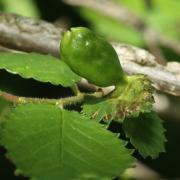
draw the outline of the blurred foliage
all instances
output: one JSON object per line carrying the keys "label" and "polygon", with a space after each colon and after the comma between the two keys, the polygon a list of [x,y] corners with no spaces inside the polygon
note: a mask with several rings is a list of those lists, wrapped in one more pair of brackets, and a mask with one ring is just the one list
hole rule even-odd
{"label": "blurred foliage", "polygon": [[[176,0],[150,0],[152,1],[144,0],[137,0],[132,2],[131,0],[115,0],[120,3],[136,14],[139,17],[144,20],[144,21],[148,26],[153,28],[164,35],[168,36],[175,39],[180,39],[180,32],[178,26],[180,26],[179,21],[180,17],[180,13],[179,9],[180,5],[180,1]],[[144,46],[144,41],[142,36],[140,32],[135,29],[117,21],[109,17],[104,16],[99,12],[94,11],[88,8],[81,7],[79,10],[81,15],[89,22],[92,28],[99,33],[103,34],[113,40],[128,43],[139,46]]]}
{"label": "blurred foliage", "polygon": [[117,0],[120,1],[125,5],[133,12],[135,13],[146,22],[147,25],[152,26],[152,27],[165,35],[169,36],[175,39],[180,39],[180,32],[178,26],[180,27],[179,21],[180,17],[180,10],[179,12],[180,5],[180,1],[178,0],[165,0],[167,1],[161,0],[137,0],[132,3],[132,1],[130,0]]}
{"label": "blurred foliage", "polygon": [[105,16],[98,12],[90,9],[88,8],[82,7],[84,8],[79,8],[79,11],[82,16],[90,23],[91,28],[95,30],[97,32],[107,37],[108,39],[121,42],[128,43],[136,45],[141,46],[144,44],[142,36],[140,33],[131,27],[125,25],[109,17]]}
{"label": "blurred foliage", "polygon": [[[144,20],[148,26],[152,27],[159,32],[176,40],[180,40],[180,33],[179,29],[180,25],[179,18],[180,20],[180,13],[179,9],[180,5],[180,0],[137,0],[132,2],[131,0],[112,0],[121,4],[126,7],[131,11]],[[144,39],[141,33],[134,28],[126,25],[111,18],[103,15],[101,13],[85,7],[76,9],[83,19],[88,22],[92,29],[101,34],[112,40],[131,44],[143,47],[145,47]],[[51,2],[47,0],[46,2],[39,0],[17,0],[19,1],[11,0],[0,0],[0,11],[15,13],[27,16],[34,17],[39,17],[43,14],[48,14],[45,15],[46,19],[52,19],[49,17],[50,12],[57,13],[57,19],[63,16],[69,17],[73,20],[74,16],[70,17],[72,12],[59,0],[51,0]],[[44,9],[46,11],[45,13],[40,11]],[[44,3],[43,8],[38,6],[40,5],[41,7]],[[70,10],[73,11],[74,7]],[[67,15],[65,12],[66,9]]]}
{"label": "blurred foliage", "polygon": [[26,16],[33,17],[40,17],[40,12],[39,12],[34,0],[16,0],[18,1],[14,0],[0,0],[0,11],[3,11],[9,13],[15,13]]}

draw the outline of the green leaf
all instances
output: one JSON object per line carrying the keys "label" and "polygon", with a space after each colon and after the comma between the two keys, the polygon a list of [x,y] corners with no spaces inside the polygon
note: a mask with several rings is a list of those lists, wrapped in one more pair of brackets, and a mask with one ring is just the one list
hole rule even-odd
{"label": "green leaf", "polygon": [[132,2],[131,0],[119,0],[121,4],[125,5],[129,9],[136,14],[147,23],[148,26],[152,27],[156,30],[162,34],[171,38],[173,38],[176,40],[180,38],[180,32],[178,27],[180,15],[179,6],[180,8],[180,1],[176,0],[166,0],[166,2],[163,1],[165,0],[152,0],[150,3],[153,5],[149,7],[145,2],[144,0],[137,0]]}
{"label": "green leaf", "polygon": [[54,85],[61,85],[65,87],[69,87],[74,85],[74,84],[80,80],[80,77],[71,71],[71,69],[62,61],[61,61],[54,57],[49,55],[45,55],[34,53],[25,54],[15,53],[0,53],[0,69],[4,69],[9,72],[13,74],[19,74],[21,77],[26,78],[32,78],[38,81],[45,82],[49,82]]}
{"label": "green leaf", "polygon": [[[10,112],[13,105],[12,103],[5,100],[1,98],[0,99],[0,123],[2,123],[6,118],[6,117]],[[2,127],[0,125],[0,141],[1,141],[2,133],[1,135],[2,131]],[[1,90],[0,92],[1,94]],[[0,143],[1,145],[1,142]]]}
{"label": "green leaf", "polygon": [[102,119],[105,122],[109,123],[114,119],[116,112],[116,102],[112,99],[108,99],[102,98],[100,99],[91,99],[87,100],[87,102],[82,105],[83,110],[82,113],[88,117],[94,119],[98,122],[100,122]]}
{"label": "green leaf", "polygon": [[1,1],[3,8],[4,12],[9,13],[14,13],[19,14],[25,16],[34,17],[38,18],[40,15],[40,14],[36,5],[34,1],[32,0],[20,0],[16,1],[12,0],[1,0],[2,2]]}
{"label": "green leaf", "polygon": [[125,117],[138,117],[140,113],[144,113],[151,112],[152,108],[152,104],[154,103],[153,94],[153,88],[150,81],[143,75],[136,75],[132,76],[128,76],[128,83],[126,84],[120,84],[111,95],[99,100],[91,99],[86,100],[86,101],[82,107],[83,107],[83,114],[87,115],[87,116],[99,121],[103,119],[105,122],[109,122],[113,119],[116,121],[121,122],[123,121]]}
{"label": "green leaf", "polygon": [[176,0],[166,0],[166,2],[165,4],[163,0],[154,0],[154,9],[153,14],[149,14],[148,20],[150,24],[151,25],[158,29],[159,32],[163,33],[163,34],[173,38],[178,41],[180,38],[180,32],[178,27],[179,25],[180,13],[179,9],[180,5],[180,1]]}
{"label": "green leaf", "polygon": [[126,117],[138,117],[140,113],[144,113],[151,112],[153,106],[152,106],[154,102],[153,96],[154,90],[149,79],[147,79],[147,77],[143,75],[134,75],[128,77],[128,84],[127,84],[117,87],[117,89],[113,92],[112,96],[115,96],[117,99],[117,111],[116,115],[117,121],[120,120],[120,121],[124,119]]}
{"label": "green leaf", "polygon": [[132,2],[132,0],[118,0],[118,4],[119,2],[122,7],[122,5],[124,6],[129,10],[136,14],[138,15],[136,16],[143,18],[141,19],[145,19],[148,12],[148,10],[145,3],[147,3],[143,0],[137,0]]}
{"label": "green leaf", "polygon": [[164,143],[166,142],[165,133],[164,135],[165,130],[162,124],[162,120],[159,118],[155,112],[150,112],[152,113],[141,114],[139,117],[135,118],[129,118],[124,120],[123,126],[126,136],[130,138],[130,141],[143,157],[145,158],[149,156],[153,158],[157,158],[161,152],[165,152],[165,147]]}
{"label": "green leaf", "polygon": [[88,119],[76,112],[72,111],[63,110],[55,106],[43,104],[36,105],[31,104],[17,106],[2,125],[3,129],[2,143],[6,148],[8,153],[7,156],[15,164],[18,169],[16,173],[20,172],[28,176],[37,180],[56,180],[60,179],[65,180],[108,180],[122,172],[132,164],[133,160],[131,155],[131,151],[125,148],[125,142],[115,137],[113,133],[103,128],[101,124],[92,121]]}
{"label": "green leaf", "polygon": [[[152,27],[155,31],[159,32],[163,35],[174,39],[178,41],[180,37],[179,25],[180,13],[179,9],[180,5],[180,1],[176,0],[166,0],[166,2],[163,0],[152,0],[149,4],[143,0],[138,0],[134,1],[130,0],[118,0],[114,2],[121,5],[125,7],[146,23],[148,27]],[[104,35],[112,40],[136,45],[141,47],[145,45],[144,39],[140,32],[139,32],[132,27],[126,25],[126,23],[118,21],[114,19],[107,16],[102,15],[102,13],[93,10],[89,8],[82,7],[78,11],[90,24],[94,30]]]}
{"label": "green leaf", "polygon": [[10,108],[13,104],[12,103],[5,100],[1,98],[0,99],[0,122],[3,120],[4,116],[8,113]]}

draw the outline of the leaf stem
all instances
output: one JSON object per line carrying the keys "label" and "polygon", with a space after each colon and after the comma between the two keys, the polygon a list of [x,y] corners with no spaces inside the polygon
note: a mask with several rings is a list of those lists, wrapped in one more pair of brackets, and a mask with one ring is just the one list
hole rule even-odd
{"label": "leaf stem", "polygon": [[92,97],[99,98],[104,96],[105,95],[101,92],[90,93],[84,93],[80,92],[78,93],[74,96],[67,97],[63,98],[55,99],[41,98],[23,97],[17,96],[6,92],[0,91],[0,98],[2,98],[6,100],[15,104],[33,103],[44,103],[51,104],[64,107],[68,105],[71,105],[81,103],[85,100],[86,97]]}

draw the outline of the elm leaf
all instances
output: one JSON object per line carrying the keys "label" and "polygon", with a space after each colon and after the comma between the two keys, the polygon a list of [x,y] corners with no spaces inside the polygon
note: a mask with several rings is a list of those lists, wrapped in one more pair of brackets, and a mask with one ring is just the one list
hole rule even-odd
{"label": "elm leaf", "polygon": [[136,118],[129,118],[124,120],[123,126],[126,136],[130,138],[130,141],[143,157],[145,158],[149,156],[153,158],[157,158],[161,152],[165,152],[165,147],[164,145],[166,141],[165,134],[164,135],[165,130],[163,126],[162,121],[155,112],[151,112],[151,113],[140,114],[140,116]]}
{"label": "elm leaf", "polygon": [[34,53],[25,54],[15,53],[0,53],[0,69],[4,69],[10,73],[19,75],[22,77],[27,79],[32,78],[38,81],[43,82],[49,82],[54,85],[61,85],[65,87],[70,87],[80,80],[80,77],[73,72],[71,70],[64,62],[50,55],[45,55]]}
{"label": "elm leaf", "polygon": [[56,106],[44,104],[28,104],[24,105],[21,105],[14,108],[5,121],[1,123],[2,129],[2,144],[7,150],[7,157],[16,165],[17,169],[16,174],[21,173],[26,176],[39,180],[50,180],[54,179],[71,180],[108,180],[118,175],[131,165],[134,159],[131,155],[132,151],[125,148],[126,143],[114,136],[114,134],[104,128],[101,124],[91,120],[74,111],[70,111],[61,109]]}

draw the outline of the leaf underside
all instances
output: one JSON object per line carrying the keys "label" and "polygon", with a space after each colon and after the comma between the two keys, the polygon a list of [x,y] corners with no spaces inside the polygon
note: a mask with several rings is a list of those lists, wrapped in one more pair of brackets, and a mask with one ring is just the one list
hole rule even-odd
{"label": "leaf underside", "polygon": [[65,63],[50,55],[45,55],[34,53],[25,54],[15,53],[0,53],[0,69],[4,69],[10,73],[19,75],[22,77],[27,79],[32,78],[38,81],[43,82],[49,82],[54,85],[61,85],[65,87],[70,87],[80,80],[80,77],[71,71],[71,70]]}
{"label": "leaf underside", "polygon": [[104,128],[101,124],[92,121],[88,119],[76,112],[63,110],[55,106],[43,104],[36,105],[32,104],[27,104],[18,106],[12,110],[8,117],[1,125],[2,131],[1,133],[2,145],[6,147],[7,151],[7,156],[16,166],[18,170],[16,172],[20,172],[29,177],[34,178],[37,180],[50,180],[54,179],[71,180],[109,180],[113,177],[121,173],[130,166],[133,161],[131,154],[132,151],[129,150],[124,147],[126,143],[114,136],[114,134]]}
{"label": "leaf underside", "polygon": [[123,124],[123,128],[125,132],[126,136],[130,138],[130,141],[143,157],[146,158],[147,156],[151,156],[153,158],[157,158],[161,152],[165,152],[165,145],[164,145],[166,141],[165,134],[165,130],[162,124],[163,123],[161,119],[157,116],[155,112],[151,112],[151,113],[142,114],[137,118],[133,118],[125,119],[124,123]]}

